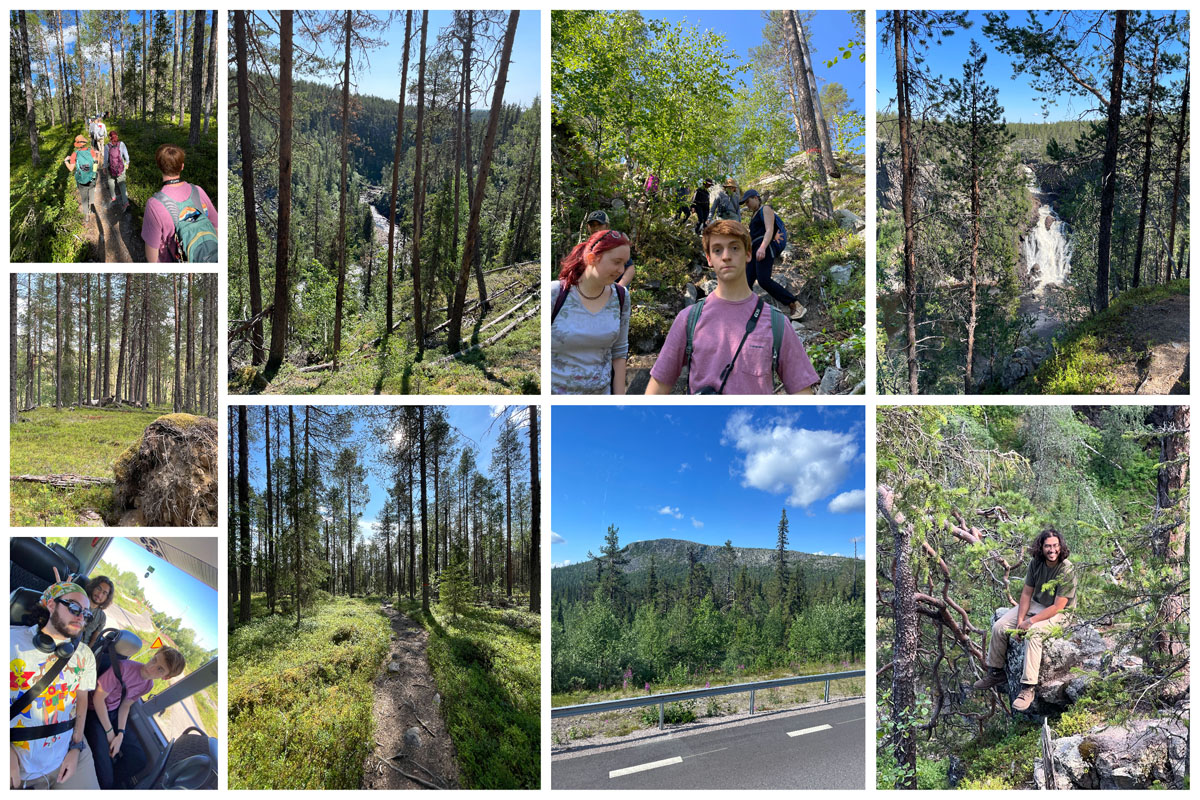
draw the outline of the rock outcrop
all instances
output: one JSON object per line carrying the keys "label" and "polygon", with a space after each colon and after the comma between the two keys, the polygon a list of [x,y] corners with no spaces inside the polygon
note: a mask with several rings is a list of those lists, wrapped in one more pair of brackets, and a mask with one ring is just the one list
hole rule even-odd
{"label": "rock outcrop", "polygon": [[1039,789],[1146,789],[1158,784],[1161,788],[1182,789],[1188,773],[1188,723],[1186,719],[1164,718],[1160,719],[1136,719],[1119,726],[1098,725],[1086,733],[1053,740],[1049,748],[1053,769],[1048,771],[1045,757],[1035,762],[1034,779]]}

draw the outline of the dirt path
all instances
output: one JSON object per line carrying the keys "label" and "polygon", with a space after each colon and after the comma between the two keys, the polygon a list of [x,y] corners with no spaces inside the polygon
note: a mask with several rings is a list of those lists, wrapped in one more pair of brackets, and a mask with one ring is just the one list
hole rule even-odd
{"label": "dirt path", "polygon": [[85,228],[85,234],[93,246],[97,262],[114,263],[145,263],[144,247],[139,247],[140,239],[134,235],[132,215],[110,203],[107,178],[100,177],[97,188],[94,193],[92,210]]}
{"label": "dirt path", "polygon": [[387,603],[381,609],[390,618],[392,633],[390,647],[383,672],[374,683],[375,750],[364,762],[363,789],[426,789],[421,780],[440,788],[458,788],[458,772],[456,755],[441,714],[440,699],[429,667],[426,650],[428,635],[425,630]]}
{"label": "dirt path", "polygon": [[[1189,299],[1186,295],[1174,295],[1125,316],[1118,337],[1110,349],[1116,359],[1115,373],[1116,385],[1112,392],[1118,394],[1168,394],[1187,393],[1183,386],[1188,380],[1188,364],[1190,352]],[[1127,352],[1132,353],[1133,358],[1123,357]]]}

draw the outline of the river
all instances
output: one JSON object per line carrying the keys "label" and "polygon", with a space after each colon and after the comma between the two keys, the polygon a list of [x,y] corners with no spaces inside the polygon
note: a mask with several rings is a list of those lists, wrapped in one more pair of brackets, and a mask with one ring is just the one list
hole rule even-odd
{"label": "river", "polygon": [[1052,205],[1053,194],[1045,191],[1038,183],[1034,172],[1030,167],[1023,165],[1028,181],[1028,189],[1033,200],[1038,206],[1038,216],[1030,230],[1021,238],[1020,249],[1029,288],[1021,297],[1020,312],[1033,320],[1032,332],[1044,342],[1049,342],[1064,324],[1061,306],[1063,289],[1070,271],[1072,248],[1066,224],[1057,214]]}

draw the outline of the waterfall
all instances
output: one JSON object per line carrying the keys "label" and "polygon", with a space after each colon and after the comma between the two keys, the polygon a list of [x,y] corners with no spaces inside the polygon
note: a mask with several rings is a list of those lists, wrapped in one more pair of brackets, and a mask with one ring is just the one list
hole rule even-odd
{"label": "waterfall", "polygon": [[[1069,272],[1072,247],[1066,235],[1065,223],[1057,216],[1048,202],[1043,202],[1038,208],[1038,218],[1032,229],[1021,240],[1021,249],[1031,284],[1038,288],[1051,284],[1063,284]],[[1045,200],[1045,192],[1035,183],[1032,170],[1025,168],[1030,178],[1029,191],[1038,200]]]}

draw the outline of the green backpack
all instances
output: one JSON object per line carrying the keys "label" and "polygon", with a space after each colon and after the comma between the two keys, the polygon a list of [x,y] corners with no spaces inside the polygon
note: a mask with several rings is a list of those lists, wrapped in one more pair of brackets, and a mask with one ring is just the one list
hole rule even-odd
{"label": "green backpack", "polygon": [[192,263],[215,263],[218,259],[218,242],[215,230],[207,215],[207,209],[200,195],[198,187],[192,185],[188,200],[182,205],[168,197],[163,191],[156,192],[152,198],[160,201],[169,213],[174,225],[174,235],[176,246],[176,257],[181,261]]}
{"label": "green backpack", "polygon": [[94,182],[96,175],[96,166],[95,159],[89,149],[82,150],[76,151],[76,164],[74,173],[77,184],[82,185],[86,185]]}

